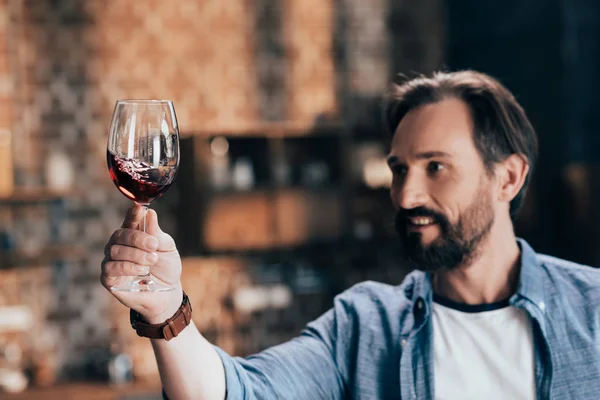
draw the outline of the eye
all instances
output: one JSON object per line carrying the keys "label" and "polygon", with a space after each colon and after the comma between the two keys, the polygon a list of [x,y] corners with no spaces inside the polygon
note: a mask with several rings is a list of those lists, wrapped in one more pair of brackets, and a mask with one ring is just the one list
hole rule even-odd
{"label": "eye", "polygon": [[390,167],[394,175],[405,176],[408,170],[408,169],[405,165],[399,164],[395,164],[397,165],[393,165]]}
{"label": "eye", "polygon": [[445,167],[443,163],[433,161],[429,163],[427,167],[428,172],[432,173],[436,173],[444,169]]}

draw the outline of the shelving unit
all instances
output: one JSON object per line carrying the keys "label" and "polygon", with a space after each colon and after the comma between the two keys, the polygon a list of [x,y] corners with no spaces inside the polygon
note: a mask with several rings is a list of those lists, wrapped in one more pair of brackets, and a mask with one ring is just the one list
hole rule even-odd
{"label": "shelving unit", "polygon": [[[176,238],[183,254],[208,254],[218,252],[274,250],[298,245],[319,237],[331,239],[343,234],[342,224],[345,219],[339,212],[345,184],[341,175],[343,148],[341,127],[332,125],[312,130],[299,126],[276,124],[268,124],[245,132],[209,134],[205,132],[185,136],[181,143],[182,163],[176,185],[180,190],[181,203],[179,221],[181,237]],[[329,215],[318,215],[328,204]],[[332,223],[326,226],[318,223],[328,219]],[[298,216],[290,221],[289,215]]]}
{"label": "shelving unit", "polygon": [[[389,194],[384,190],[367,188],[356,175],[354,152],[356,144],[351,133],[343,125],[335,124],[312,128],[281,124],[273,124],[245,132],[211,134],[206,132],[183,135],[181,143],[181,166],[175,187],[179,190],[177,242],[183,255],[274,252],[300,248],[320,243],[350,242],[355,236],[357,223],[368,224],[373,215],[362,215],[360,202],[371,203],[366,209],[374,212],[390,211],[375,204],[382,201],[389,205]],[[380,231],[374,238],[389,234],[389,229],[381,229],[380,224],[370,229]],[[236,176],[241,164],[243,168],[240,176]]]}
{"label": "shelving unit", "polygon": [[4,219],[13,220],[15,212],[22,212],[23,208],[38,207],[46,207],[48,211],[48,220],[40,220],[40,224],[48,224],[49,239],[48,243],[39,243],[27,250],[18,243],[12,243],[10,226],[3,226],[2,234],[4,243],[0,242],[0,269],[23,268],[31,266],[48,266],[60,261],[78,260],[85,255],[85,248],[72,244],[62,243],[59,233],[59,226],[65,213],[65,205],[67,201],[78,197],[78,194],[72,191],[64,192],[49,191],[44,189],[17,189],[11,195],[0,197],[0,211]]}
{"label": "shelving unit", "polygon": [[49,191],[45,189],[18,189],[8,196],[0,196],[0,206],[21,206],[33,204],[39,204],[63,201],[67,199],[76,197],[77,193],[70,191],[64,192]]}
{"label": "shelving unit", "polygon": [[81,246],[69,245],[59,245],[49,245],[37,250],[32,254],[17,250],[6,252],[0,256],[0,264],[5,268],[26,267],[36,265],[49,265],[57,261],[71,261],[78,260],[84,257],[86,253],[85,248]]}

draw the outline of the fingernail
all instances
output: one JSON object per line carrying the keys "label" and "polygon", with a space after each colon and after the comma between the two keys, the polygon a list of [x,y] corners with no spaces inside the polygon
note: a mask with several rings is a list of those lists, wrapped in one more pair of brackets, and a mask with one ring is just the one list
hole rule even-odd
{"label": "fingernail", "polygon": [[145,244],[148,249],[152,250],[156,250],[158,247],[158,240],[154,237],[150,236],[145,240]]}
{"label": "fingernail", "polygon": [[150,268],[147,266],[141,266],[136,268],[138,274],[144,275],[149,274]]}
{"label": "fingernail", "polygon": [[157,260],[158,256],[156,253],[147,253],[145,257],[147,262],[149,263],[153,263]]}

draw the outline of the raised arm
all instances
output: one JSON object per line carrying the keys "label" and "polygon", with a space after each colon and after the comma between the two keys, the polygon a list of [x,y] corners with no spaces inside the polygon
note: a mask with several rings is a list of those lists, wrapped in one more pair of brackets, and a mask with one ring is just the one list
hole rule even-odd
{"label": "raised arm", "polygon": [[[302,335],[291,341],[246,359],[231,357],[208,342],[200,333],[193,322],[171,341],[151,339],[155,353],[164,390],[170,400],[187,399],[257,399],[343,399],[344,381],[340,361],[344,356],[337,339],[341,332],[348,331],[344,313],[334,308],[309,325]],[[163,323],[175,313],[182,303],[181,272],[181,261],[174,242],[170,236],[160,230],[156,213],[149,209],[147,217],[147,234],[136,229],[142,219],[141,207],[133,207],[129,212],[121,228],[115,231],[106,245],[105,258],[102,264],[102,284],[108,289],[122,280],[140,274],[145,266],[151,265],[153,275],[164,282],[173,285],[177,290],[170,292],[144,293],[110,292],[124,305],[137,311],[151,324]]]}
{"label": "raised arm", "polygon": [[[176,246],[172,238],[160,229],[156,213],[152,210],[148,210],[147,219],[147,234],[138,229],[143,217],[143,209],[137,205],[129,210],[121,228],[114,232],[105,247],[105,258],[102,263],[102,284],[124,305],[137,311],[150,324],[160,324],[173,316],[182,303],[183,294],[180,280],[182,265]],[[221,400],[225,398],[225,377],[222,364],[216,351],[199,333],[192,323],[175,338],[169,341],[163,340],[152,340],[162,382],[166,392],[172,399],[209,399]],[[118,292],[110,290],[111,287],[142,273],[148,266],[152,266],[152,274],[158,279],[175,287],[175,291],[165,292]]]}

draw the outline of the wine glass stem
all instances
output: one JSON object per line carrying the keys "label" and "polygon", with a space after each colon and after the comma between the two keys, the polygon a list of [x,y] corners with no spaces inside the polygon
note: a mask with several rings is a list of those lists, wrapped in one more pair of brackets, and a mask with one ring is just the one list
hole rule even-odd
{"label": "wine glass stem", "polygon": [[148,208],[148,206],[147,205],[143,205],[143,215],[142,228],[142,232],[146,232],[146,219]]}
{"label": "wine glass stem", "polygon": [[[147,230],[146,224],[148,207],[147,205],[143,205],[143,213],[142,228],[142,232],[146,232]],[[140,276],[146,277],[150,277],[150,273],[148,269],[148,273],[147,273]]]}

